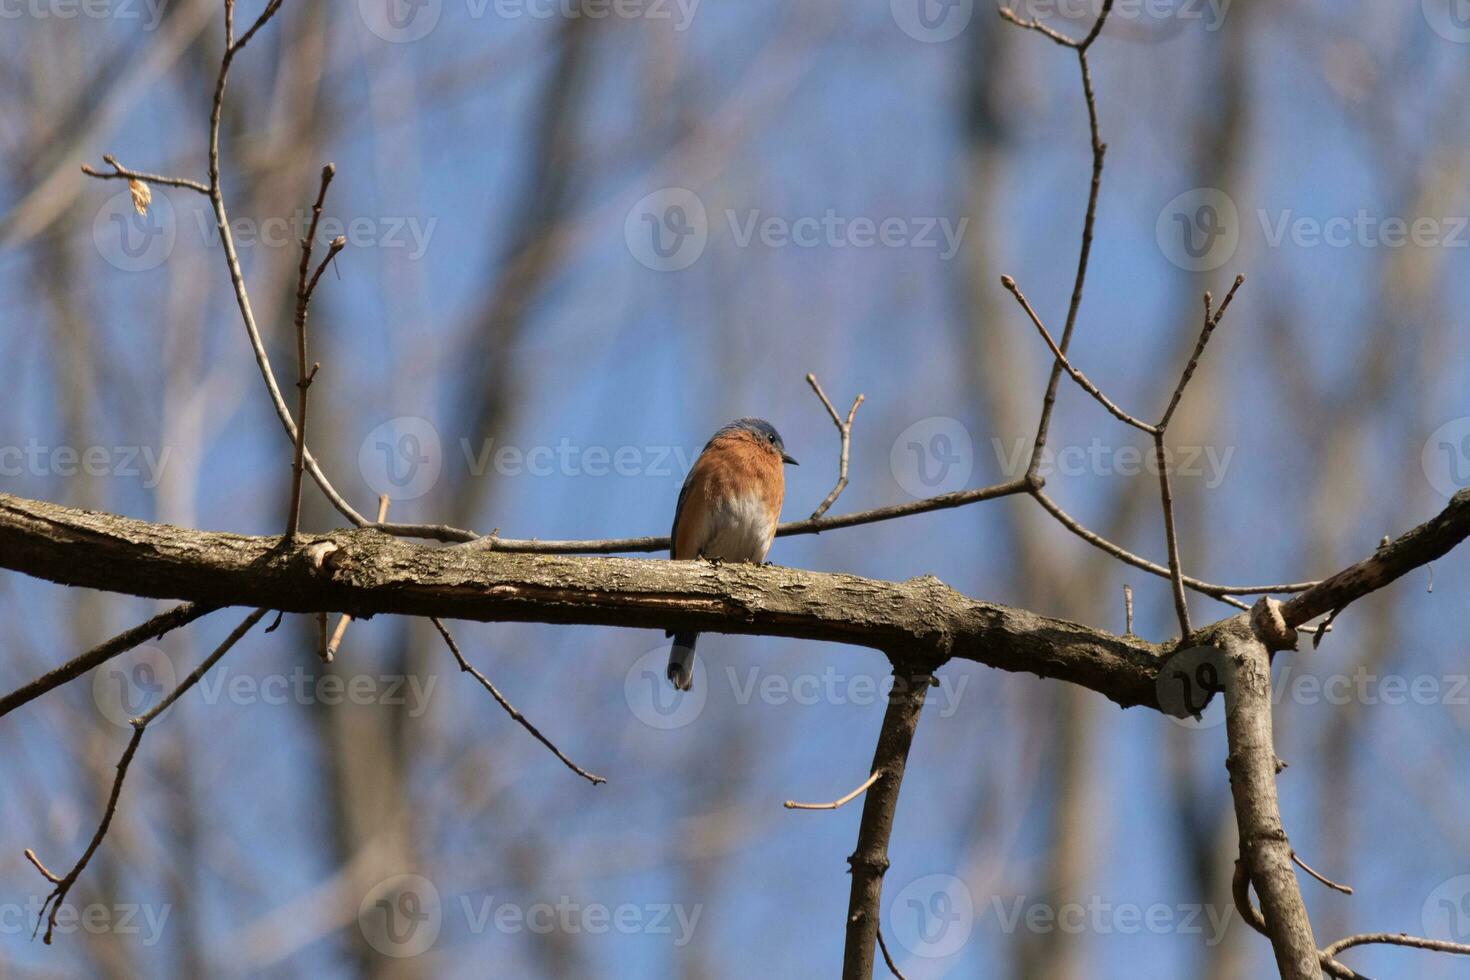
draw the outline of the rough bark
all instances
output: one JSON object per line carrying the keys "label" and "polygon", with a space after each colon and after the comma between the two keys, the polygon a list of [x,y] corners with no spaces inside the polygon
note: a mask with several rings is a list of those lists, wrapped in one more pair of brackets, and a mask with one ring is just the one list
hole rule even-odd
{"label": "rough bark", "polygon": [[1287,625],[1295,627],[1322,615],[1342,609],[1350,603],[1387,585],[1401,576],[1446,554],[1470,533],[1470,487],[1456,493],[1448,505],[1440,514],[1397,539],[1383,544],[1372,555],[1284,602],[1281,610]]}
{"label": "rough bark", "polygon": [[848,860],[852,879],[846,927],[843,980],[870,980],[873,973],[875,945],[879,930],[882,884],[889,865],[888,852],[899,795],[909,753],[931,678],[927,672],[898,669],[893,676],[895,682],[881,727],[871,771],[883,773],[866,793],[856,849]]}
{"label": "rough bark", "polygon": [[773,635],[838,642],[884,650],[924,649],[1005,669],[1064,679],[1103,694],[1123,706],[1157,706],[1155,678],[1167,650],[1161,646],[961,595],[932,576],[897,582],[784,568],[606,557],[514,554],[412,544],[366,528],[301,539],[295,547],[283,547],[280,538],[197,531],[0,495],[0,566],[69,585],[149,597],[184,599],[206,604],[263,606],[290,612],[347,612],[358,618],[387,613],[481,621],[522,621]]}
{"label": "rough bark", "polygon": [[1230,750],[1227,762],[1243,858],[1249,878],[1259,897],[1267,931],[1282,980],[1320,980],[1322,973],[1318,950],[1293,865],[1291,847],[1281,819],[1276,785],[1277,759],[1273,742],[1270,655],[1265,645],[1253,634],[1246,616],[1221,624],[1213,639],[1224,651],[1227,738]]}

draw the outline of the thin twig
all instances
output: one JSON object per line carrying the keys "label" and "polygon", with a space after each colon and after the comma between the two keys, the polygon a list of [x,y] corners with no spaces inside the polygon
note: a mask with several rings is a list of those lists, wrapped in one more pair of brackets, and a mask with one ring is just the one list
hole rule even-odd
{"label": "thin twig", "polygon": [[1192,355],[1183,372],[1157,428],[1161,430],[1166,429],[1181,398],[1196,369],[1214,330],[1219,324],[1238,290],[1245,280],[1243,276],[1237,276],[1218,310],[1211,313],[1212,296],[1208,291],[1204,295],[1204,320],[1200,336]]}
{"label": "thin twig", "polygon": [[1382,944],[1401,946],[1462,955],[1470,955],[1470,945],[1412,936],[1401,933],[1368,933],[1347,937],[1330,945],[1323,950],[1325,955],[1334,956],[1348,949],[1363,945]]}
{"label": "thin twig", "polygon": [[885,962],[892,975],[899,980],[906,980],[903,973],[899,970],[886,944],[880,927],[876,933],[877,941]]}
{"label": "thin twig", "polygon": [[[1163,578],[1172,578],[1170,570],[1124,549],[1092,531],[1073,518],[1043,491],[1035,491],[1030,495],[1066,528],[1082,539],[1128,564]],[[1249,605],[1233,598],[1239,596],[1302,592],[1317,586],[1317,582],[1288,583],[1268,585],[1220,586],[1187,576],[1182,576],[1183,584],[1194,591],[1233,605],[1241,609],[1248,609]]]}
{"label": "thin twig", "polygon": [[207,671],[257,623],[262,619],[268,610],[262,608],[254,611],[192,672],[166,697],[144,714],[132,719],[133,732],[127,747],[116,767],[116,774],[101,821],[80,859],[66,875],[59,878],[47,869],[31,851],[25,852],[33,865],[55,886],[45,899],[39,911],[36,932],[44,921],[47,927],[42,942],[51,945],[58,916],[66,897],[100,846],[116,813],[121,790],[132,761],[148,725],[166,710],[184,693],[197,684]]}
{"label": "thin twig", "polygon": [[49,881],[54,884],[58,884],[63,880],[46,868],[31,848],[24,849],[24,855],[31,864]]}
{"label": "thin twig", "polygon": [[314,294],[317,285],[325,270],[342,250],[346,248],[347,240],[344,235],[339,235],[328,244],[328,251],[318,265],[306,289],[306,297],[308,304]]}
{"label": "thin twig", "polygon": [[15,709],[138,646],[215,611],[218,607],[206,604],[187,602],[154,617],[134,628],[117,635],[0,699],[0,718]]}
{"label": "thin twig", "polygon": [[1129,636],[1133,636],[1134,600],[1131,584],[1124,583],[1124,594],[1125,614],[1126,630],[1125,635]]}
{"label": "thin twig", "polygon": [[[328,188],[335,174],[335,166],[328,162],[321,171],[319,189],[312,211],[307,235],[300,241],[301,255],[299,264],[294,321],[297,343],[298,373],[298,396],[292,478],[285,543],[294,545],[299,527],[302,479],[304,471],[309,389],[316,373],[316,366],[308,372],[307,320],[311,293],[308,287],[312,252]],[[326,656],[326,645],[323,641],[321,653]]]}
{"label": "thin twig", "polygon": [[1159,476],[1171,582],[1174,602],[1182,633],[1180,637],[1188,637],[1193,631],[1191,626],[1184,586],[1178,541],[1169,476],[1165,458],[1164,433],[1160,430],[1154,434],[1156,466]]}
{"label": "thin twig", "polygon": [[815,810],[835,810],[850,802],[868,790],[883,774],[881,769],[873,772],[861,785],[842,797],[834,801],[826,803],[801,803],[788,799],[783,805],[788,809]]}
{"label": "thin twig", "polygon": [[1016,26],[1039,33],[1060,45],[1074,49],[1079,49],[1082,43],[1047,26],[1036,19],[1023,19],[1008,7],[1002,7],[997,10],[1001,17]]}
{"label": "thin twig", "polygon": [[[220,135],[224,95],[233,59],[257,31],[263,27],[280,7],[280,0],[272,0],[244,36],[236,43],[233,31],[234,0],[225,0],[225,53],[222,59],[211,104],[208,147],[209,165],[208,191],[232,287],[254,357],[276,414],[293,446],[299,439],[298,430],[279,388],[257,324],[239,258],[223,194],[221,175]],[[309,450],[305,448],[303,455],[305,468],[334,507],[356,527],[370,523],[336,491]]]}
{"label": "thin twig", "polygon": [[113,167],[112,172],[100,171],[85,163],[81,165],[82,172],[89,176],[102,180],[116,179],[137,180],[145,183],[191,190],[207,196],[210,190],[204,183],[184,178],[168,177],[163,175],[131,170],[120,165],[115,156],[108,154],[103,157],[104,162]]}
{"label": "thin twig", "polygon": [[569,769],[595,785],[607,782],[605,778],[591,773],[578,766],[565,755],[504,697],[487,677],[470,665],[442,620],[431,616],[431,621],[445,641],[462,671],[471,674],[491,695],[512,718],[552,752]]}
{"label": "thin twig", "polygon": [[[975,489],[948,493],[916,501],[845,514],[791,522],[778,526],[775,533],[777,537],[820,533],[824,531],[882,522],[901,517],[964,506],[973,503],[1025,493],[1029,488],[1024,480],[1012,480]],[[616,539],[566,540],[510,539],[493,534],[482,537],[450,528],[440,528],[444,535],[435,539],[461,543],[472,549],[518,553],[555,554],[605,554],[666,551],[670,545],[669,537],[650,536]],[[384,525],[378,529],[393,533],[397,525]]]}
{"label": "thin twig", "polygon": [[[1090,34],[1080,41],[1073,41],[1035,22],[1022,22],[1012,14],[1006,18],[1013,22],[1038,31],[1056,41],[1076,50],[1088,120],[1092,162],[1091,178],[1081,237],[1076,276],[1058,349],[1064,355],[1069,349],[1080,309],[1093,239],[1106,147],[1101,138],[1096,102],[1087,55],[1087,50],[1099,34],[1113,7],[1113,0],[1105,0]],[[1029,486],[1038,487],[1043,483],[1039,476],[1041,455],[1045,447],[1063,369],[1060,361],[1055,361],[1051,370],[1025,480]]]}
{"label": "thin twig", "polygon": [[1342,609],[1333,609],[1319,625],[1316,633],[1313,638],[1313,649],[1319,649],[1323,638],[1331,631],[1333,623]]}
{"label": "thin twig", "polygon": [[1306,873],[1327,887],[1346,895],[1354,895],[1354,890],[1349,886],[1330,880],[1315,870],[1301,859],[1297,853],[1293,850],[1290,855],[1294,863]]}
{"label": "thin twig", "polygon": [[318,636],[317,653],[320,660],[325,664],[330,664],[333,660],[333,655],[329,648],[328,614],[324,611],[316,614],[316,618]]}
{"label": "thin twig", "polygon": [[1120,421],[1153,435],[1156,427],[1129,414],[1110,399],[1082,372],[1073,365],[1052,337],[1012,276],[1002,275],[1001,283],[1016,299],[1037,329],[1056,361],[1083,390],[1094,397],[1107,411]]}
{"label": "thin twig", "polygon": [[866,397],[860,393],[856,396],[844,422],[837,412],[818,382],[814,374],[808,373],[805,378],[821,401],[839,432],[840,438],[839,474],[837,484],[811,515],[812,520],[820,519],[836,500],[848,484],[849,455],[851,430],[856,411]]}
{"label": "thin twig", "polygon": [[[228,56],[231,56],[244,48],[249,41],[271,18],[281,7],[283,0],[270,0],[267,6],[248,30],[237,42],[229,43]],[[227,40],[232,29],[233,0],[226,0],[227,22]]]}

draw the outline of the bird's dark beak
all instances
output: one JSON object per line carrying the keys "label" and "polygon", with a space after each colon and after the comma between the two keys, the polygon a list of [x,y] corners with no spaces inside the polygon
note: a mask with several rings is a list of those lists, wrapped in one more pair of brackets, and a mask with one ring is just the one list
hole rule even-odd
{"label": "bird's dark beak", "polygon": [[800,465],[796,459],[786,452],[782,451],[781,457],[784,462],[791,465]]}

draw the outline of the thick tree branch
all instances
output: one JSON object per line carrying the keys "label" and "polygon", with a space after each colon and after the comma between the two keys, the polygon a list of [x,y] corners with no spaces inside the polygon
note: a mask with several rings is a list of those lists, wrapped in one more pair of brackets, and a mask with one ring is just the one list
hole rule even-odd
{"label": "thick tree branch", "polygon": [[1288,626],[1299,626],[1320,615],[1338,611],[1354,601],[1385,586],[1403,575],[1444,555],[1470,534],[1470,487],[1456,493],[1446,508],[1434,518],[1379,549],[1371,556],[1336,574],[1283,603],[1282,613]]}
{"label": "thick tree branch", "polygon": [[1253,634],[1248,617],[1242,616],[1219,625],[1213,640],[1224,652],[1226,723],[1230,751],[1227,762],[1245,872],[1261,898],[1261,913],[1282,980],[1320,980],[1323,974],[1317,947],[1292,863],[1292,850],[1281,820],[1276,786],[1277,762],[1272,733],[1270,655],[1265,645]]}
{"label": "thick tree branch", "polygon": [[905,669],[900,658],[895,663],[894,684],[882,724],[871,770],[884,776],[870,788],[865,798],[856,849],[848,860],[852,876],[842,977],[846,980],[870,980],[873,973],[875,945],[878,936],[883,876],[889,867],[888,850],[899,795],[909,752],[932,677],[927,671]]}
{"label": "thick tree branch", "polygon": [[344,611],[358,618],[387,613],[481,621],[526,621],[771,635],[837,642],[884,650],[926,649],[1003,669],[1062,679],[1100,692],[1121,705],[1157,706],[1155,681],[1166,651],[1159,646],[961,595],[931,576],[898,582],[784,568],[587,556],[516,555],[415,544],[364,528],[301,538],[298,547],[283,547],[281,539],[184,529],[0,495],[0,566],[69,585],[154,597],[181,598],[216,604],[261,606],[292,612]]}

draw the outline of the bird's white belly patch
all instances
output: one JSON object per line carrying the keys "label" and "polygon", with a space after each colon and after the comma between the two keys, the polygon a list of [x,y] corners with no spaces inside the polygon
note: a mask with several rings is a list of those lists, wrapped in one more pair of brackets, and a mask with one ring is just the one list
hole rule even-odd
{"label": "bird's white belly patch", "polygon": [[774,529],[765,505],[759,496],[752,494],[747,496],[727,498],[711,506],[707,512],[701,553],[707,558],[731,562],[763,562],[768,549]]}

